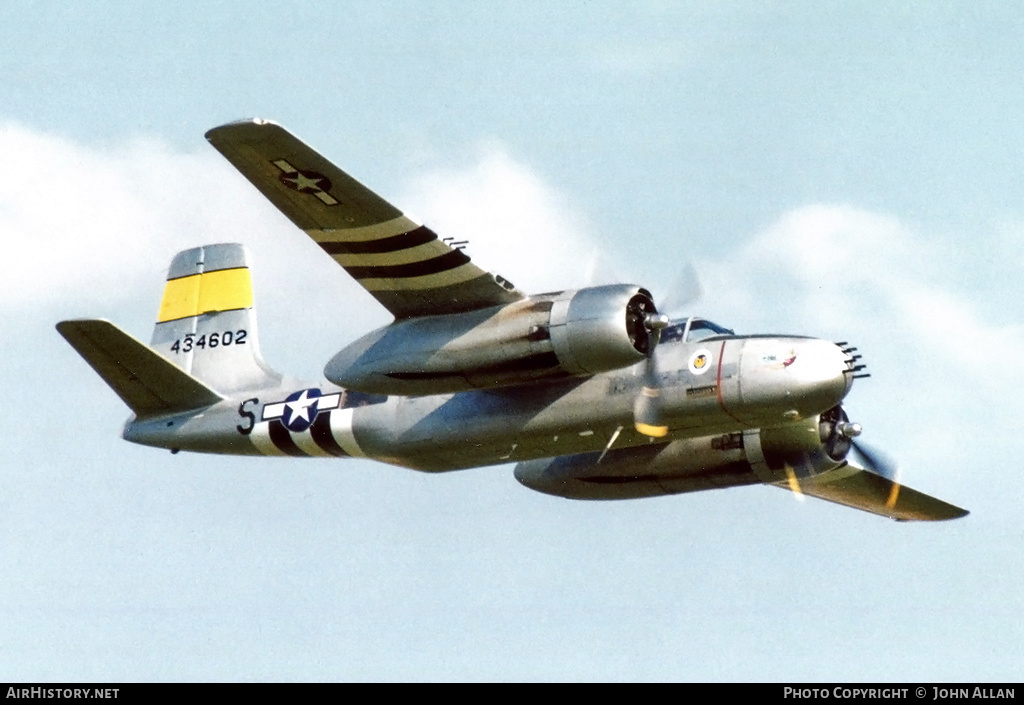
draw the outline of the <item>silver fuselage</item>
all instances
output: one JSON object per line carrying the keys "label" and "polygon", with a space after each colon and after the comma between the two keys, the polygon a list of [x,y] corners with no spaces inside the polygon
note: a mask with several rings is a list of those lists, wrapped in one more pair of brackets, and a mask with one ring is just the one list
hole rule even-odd
{"label": "silver fuselage", "polygon": [[[644,381],[644,364],[586,377],[441,395],[370,397],[355,395],[346,403],[346,391],[324,383],[315,388],[324,395],[332,395],[333,409],[305,408],[309,428],[300,423],[287,426],[269,410],[281,409],[284,400],[314,386],[293,381],[234,397],[200,411],[127,422],[123,437],[134,442],[177,450],[240,454],[340,457],[355,456],[432,472],[645,445],[655,442],[634,430],[633,407]],[[702,436],[794,424],[840,404],[852,385],[852,362],[848,354],[831,342],[803,337],[746,336],[660,344],[654,355],[669,433],[657,443]]]}

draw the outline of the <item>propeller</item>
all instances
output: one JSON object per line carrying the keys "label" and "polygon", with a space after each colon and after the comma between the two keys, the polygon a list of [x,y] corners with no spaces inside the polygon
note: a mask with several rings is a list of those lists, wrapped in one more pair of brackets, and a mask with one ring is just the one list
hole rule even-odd
{"label": "propeller", "polygon": [[804,501],[804,495],[794,468],[788,462],[784,464],[784,469],[786,474],[788,487],[793,493],[797,500],[801,502]]}
{"label": "propeller", "polygon": [[668,313],[669,317],[673,319],[681,316],[676,315],[692,303],[702,298],[704,290],[696,269],[692,263],[686,262],[680,267],[671,283],[661,293],[657,298],[660,310]]}
{"label": "propeller", "polygon": [[634,404],[634,422],[636,430],[645,435],[655,438],[664,437],[668,432],[668,427],[664,423],[662,413],[661,392],[658,381],[655,357],[655,351],[662,332],[670,323],[669,317],[655,311],[647,312],[643,319],[643,326],[647,333],[649,343],[645,364],[643,385],[641,391]]}
{"label": "propeller", "polygon": [[847,443],[849,452],[853,454],[856,465],[868,472],[886,479],[892,484],[886,503],[887,509],[892,509],[895,505],[898,498],[901,486],[898,481],[898,468],[895,462],[883,453],[855,439],[863,432],[860,424],[850,423],[846,418],[845,413],[840,412],[841,418],[835,425],[835,437]]}
{"label": "propeller", "polygon": [[893,509],[897,501],[901,486],[898,480],[898,468],[895,462],[876,449],[869,448],[862,443],[853,441],[851,445],[851,449],[861,463],[865,470],[889,480],[892,484],[886,503],[888,509]]}
{"label": "propeller", "polygon": [[[671,316],[658,312],[651,301],[649,306],[642,311],[642,325],[648,340],[644,373],[643,385],[634,405],[634,424],[637,431],[652,438],[662,438],[669,432],[663,418],[661,392],[656,366],[655,351],[663,330],[671,324]],[[677,311],[703,295],[703,289],[695,268],[691,263],[684,263],[678,271],[675,279],[659,300],[663,301],[662,310]]]}
{"label": "propeller", "polygon": [[[863,430],[860,424],[851,422],[841,406],[837,406],[821,415],[819,431],[824,451],[833,461],[842,461],[852,454],[852,466],[890,481],[893,485],[886,504],[890,509],[894,506],[899,493],[898,474],[897,464],[885,454],[858,440]],[[801,499],[803,494],[796,469],[787,462],[784,467],[789,488]]]}
{"label": "propeller", "polygon": [[862,442],[852,440],[851,449],[864,468],[869,471],[893,482],[897,482],[898,468],[895,462],[881,452],[868,446]]}
{"label": "propeller", "polygon": [[[646,355],[642,389],[634,403],[634,424],[637,431],[652,438],[661,438],[668,434],[668,428],[663,419],[661,396],[655,358],[655,351],[663,330],[671,324],[671,317],[660,312],[648,292],[643,290],[641,295],[634,298],[627,307],[627,330],[636,349]],[[703,289],[695,268],[691,263],[685,263],[678,269],[675,279],[659,300],[664,301],[661,310],[677,311],[703,295]],[[589,278],[596,278],[599,262],[596,258],[591,261]]]}
{"label": "propeller", "polygon": [[840,405],[822,415],[820,429],[821,439],[829,456],[838,461],[844,458],[852,451],[859,467],[894,482],[898,468],[894,461],[881,452],[857,440],[863,430],[859,423],[852,423]]}
{"label": "propeller", "polygon": [[[889,493],[885,503],[886,508],[891,510],[895,507],[901,487],[898,481],[898,471],[897,464],[885,454],[858,440],[863,430],[860,424],[850,422],[846,413],[841,406],[836,406],[820,416],[819,433],[823,451],[835,464],[848,459],[851,468],[874,475],[887,481]],[[801,461],[795,458],[792,465],[788,460],[784,465],[787,486],[801,501],[804,494],[799,475]],[[816,461],[808,455],[803,461],[811,463],[809,470],[813,472]]]}

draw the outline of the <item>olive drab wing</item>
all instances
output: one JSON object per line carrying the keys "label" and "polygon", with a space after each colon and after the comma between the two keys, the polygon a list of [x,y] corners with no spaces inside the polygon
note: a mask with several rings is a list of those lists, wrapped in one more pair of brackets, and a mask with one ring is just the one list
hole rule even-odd
{"label": "olive drab wing", "polygon": [[439,238],[432,230],[407,218],[402,212],[342,171],[279,125],[265,120],[239,121],[210,130],[206,135],[209,142],[235,166],[260,192],[397,318],[448,314],[510,303],[524,298],[510,283],[477,267],[463,251]]}

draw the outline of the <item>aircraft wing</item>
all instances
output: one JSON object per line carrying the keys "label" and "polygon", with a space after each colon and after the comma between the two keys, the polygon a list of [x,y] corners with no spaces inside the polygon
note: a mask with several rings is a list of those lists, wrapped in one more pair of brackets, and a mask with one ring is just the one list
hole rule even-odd
{"label": "aircraft wing", "polygon": [[773,483],[777,486],[797,492],[900,521],[922,520],[931,521],[953,519],[968,515],[968,511],[908,487],[901,485],[870,471],[849,463],[843,466],[811,477]]}
{"label": "aircraft wing", "polygon": [[464,252],[441,239],[431,230],[417,223],[324,158],[279,125],[264,120],[246,120],[221,126],[206,132],[206,139],[285,215],[301,229],[397,318],[460,312],[508,303],[524,298],[509,282],[476,266]]}

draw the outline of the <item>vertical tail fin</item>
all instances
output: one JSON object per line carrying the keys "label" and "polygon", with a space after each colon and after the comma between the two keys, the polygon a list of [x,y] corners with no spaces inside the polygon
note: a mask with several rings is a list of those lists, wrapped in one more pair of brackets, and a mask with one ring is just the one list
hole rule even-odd
{"label": "vertical tail fin", "polygon": [[182,251],[172,261],[150,346],[189,374],[221,393],[225,393],[279,384],[281,377],[264,364],[258,345],[257,324],[246,248],[234,243],[208,245]]}

